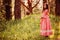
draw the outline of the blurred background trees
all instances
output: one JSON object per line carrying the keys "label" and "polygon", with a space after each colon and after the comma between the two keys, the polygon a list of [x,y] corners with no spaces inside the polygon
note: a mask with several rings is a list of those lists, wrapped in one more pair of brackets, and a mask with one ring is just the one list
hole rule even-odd
{"label": "blurred background trees", "polygon": [[[24,32],[25,34],[29,34],[29,35],[26,35],[27,37],[26,37],[28,39],[31,38],[32,40],[34,40],[34,39],[36,40],[37,39],[38,40],[39,39],[40,40],[40,35],[38,34],[39,33],[39,28],[40,26],[39,25],[40,23],[39,22],[40,22],[40,18],[43,10],[43,2],[46,1],[47,4],[48,4],[49,7],[50,15],[49,15],[52,23],[52,26],[55,32],[55,37],[57,38],[59,36],[57,36],[59,34],[60,26],[59,26],[60,25],[60,22],[59,22],[60,21],[60,18],[58,16],[60,16],[60,12],[59,12],[60,11],[60,0],[0,0],[0,32],[2,31],[4,31],[4,33],[2,33],[4,36],[3,36],[3,39],[5,37],[5,40],[7,38],[9,39],[8,37],[10,37],[10,39],[12,38],[12,39],[15,39],[16,38],[16,40],[20,39],[20,35],[22,36],[21,39],[25,40],[23,38],[25,38],[25,37],[23,37],[23,36],[26,36],[24,35]],[[6,34],[9,34],[6,36]],[[17,32],[17,30],[19,31]],[[38,36],[36,37],[36,35]],[[33,38],[34,36],[35,38]],[[31,36],[30,36],[31,33]],[[1,38],[1,35],[0,35]],[[32,36],[32,39],[31,36]],[[25,17],[27,17],[25,18]],[[18,19],[16,20],[16,19]],[[12,20],[14,20],[12,21]],[[6,28],[6,27],[8,27]],[[31,29],[31,28],[33,28]],[[26,30],[26,29],[28,29]],[[35,32],[33,33],[33,32]],[[23,35],[22,34],[23,33]],[[12,35],[14,35],[12,36]],[[18,35],[16,36],[16,35]],[[17,37],[17,36],[19,36]],[[28,37],[30,37],[28,38]],[[35,39],[35,38],[37,38]],[[32,14],[32,15],[31,14]],[[20,20],[19,20],[20,19]],[[6,30],[5,30],[6,29]],[[20,29],[21,29],[21,30]],[[20,32],[21,31],[21,32]],[[37,32],[38,32],[38,33]],[[0,33],[1,34],[1,33]],[[11,33],[11,34],[10,34]],[[21,34],[20,33],[21,33]],[[38,35],[37,34],[38,34]],[[32,35],[33,35],[33,36]],[[38,37],[39,37],[39,38]],[[42,39],[43,39],[43,38]]]}
{"label": "blurred background trees", "polygon": [[[23,17],[20,15],[24,15],[24,13],[21,12],[24,11],[25,11],[26,16],[27,15],[34,13],[33,12],[33,8],[37,7],[37,6],[41,6],[39,5],[38,5],[40,2],[41,1],[42,4],[42,1],[40,0],[23,0],[24,1],[20,0],[12,0],[14,1],[10,0],[11,1],[7,0],[2,0],[0,3],[0,8],[1,6],[2,8],[1,3],[5,9],[1,8],[0,10],[4,9],[2,10],[6,11],[4,12],[5,14],[4,15],[6,20],[9,20],[13,18],[16,19],[21,19]],[[38,9],[39,9],[40,8],[38,8]],[[23,11],[23,9],[24,9],[24,10]],[[41,8],[41,10],[42,10],[42,9]],[[37,9],[37,8],[36,8],[36,9]]]}
{"label": "blurred background trees", "polygon": [[[8,0],[0,0],[0,14],[3,11],[5,13],[4,16],[6,20],[10,20],[10,19],[21,19],[22,18],[22,16],[29,15],[31,14],[34,13],[34,9],[35,11],[38,10],[42,12],[43,9],[43,1],[47,1],[48,4],[49,6],[49,9],[51,14],[57,15],[58,14],[59,15],[59,13],[56,13],[56,12],[59,12],[57,11],[57,7],[59,7],[58,5],[59,5],[59,0],[13,0],[13,1],[12,0],[8,1]],[[56,9],[56,10],[55,9]],[[4,11],[3,10],[4,10]],[[56,12],[55,11],[56,11]]]}

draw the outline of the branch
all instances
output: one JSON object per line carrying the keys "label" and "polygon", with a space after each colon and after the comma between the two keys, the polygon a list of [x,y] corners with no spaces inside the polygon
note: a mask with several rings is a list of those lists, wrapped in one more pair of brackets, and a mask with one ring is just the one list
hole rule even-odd
{"label": "branch", "polygon": [[20,1],[22,5],[26,7],[28,10],[29,8],[21,1]]}
{"label": "branch", "polygon": [[36,5],[32,7],[32,9],[38,5],[40,1],[40,0],[35,4]]}

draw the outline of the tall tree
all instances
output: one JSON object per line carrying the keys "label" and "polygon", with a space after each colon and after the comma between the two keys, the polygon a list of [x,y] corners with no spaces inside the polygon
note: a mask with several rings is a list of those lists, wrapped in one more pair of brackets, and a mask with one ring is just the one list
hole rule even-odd
{"label": "tall tree", "polygon": [[6,18],[6,20],[10,20],[12,18],[11,11],[12,13],[11,9],[11,5],[10,7],[11,3],[11,0],[3,0],[3,4],[5,8],[6,14],[5,12]]}
{"label": "tall tree", "polygon": [[21,0],[15,0],[15,6],[14,11],[15,19],[20,19],[21,17]]}
{"label": "tall tree", "polygon": [[25,6],[28,10],[29,15],[31,13],[32,13],[33,8],[37,6],[39,4],[40,0],[38,0],[38,1],[32,8],[32,0],[27,0],[28,2],[28,6],[26,6],[21,0],[21,4]]}
{"label": "tall tree", "polygon": [[56,2],[56,6],[55,13],[56,11],[56,16],[60,16],[60,0],[58,0],[54,1]]}
{"label": "tall tree", "polygon": [[0,10],[1,12],[2,1],[3,0],[0,0]]}

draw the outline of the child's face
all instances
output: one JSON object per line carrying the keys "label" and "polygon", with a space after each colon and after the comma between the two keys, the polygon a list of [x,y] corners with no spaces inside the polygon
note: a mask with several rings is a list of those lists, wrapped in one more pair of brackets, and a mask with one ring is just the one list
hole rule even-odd
{"label": "child's face", "polygon": [[46,3],[45,4],[44,2],[43,7],[46,8]]}

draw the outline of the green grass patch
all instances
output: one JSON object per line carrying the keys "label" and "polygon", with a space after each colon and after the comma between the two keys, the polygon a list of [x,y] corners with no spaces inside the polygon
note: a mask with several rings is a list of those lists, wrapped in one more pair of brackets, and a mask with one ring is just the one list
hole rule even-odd
{"label": "green grass patch", "polygon": [[[4,40],[41,40],[41,39],[45,40],[45,38],[40,36],[40,16],[42,15],[38,14],[31,14],[33,15],[25,16],[24,18],[20,20],[16,20],[12,21],[13,20],[6,22],[6,26],[7,28],[2,32],[0,32],[1,35],[0,36],[1,39]],[[51,15],[50,14],[51,24],[52,22],[52,27],[55,28],[57,26],[55,25],[54,25],[56,21],[55,18],[56,20],[55,16]],[[59,20],[58,19],[58,21],[59,21]]]}

